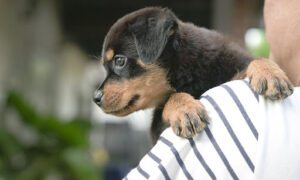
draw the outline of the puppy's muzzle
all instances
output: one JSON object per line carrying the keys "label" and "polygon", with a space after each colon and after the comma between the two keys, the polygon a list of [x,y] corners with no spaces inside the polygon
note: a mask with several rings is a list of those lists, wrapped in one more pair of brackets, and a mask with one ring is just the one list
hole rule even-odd
{"label": "puppy's muzzle", "polygon": [[101,90],[96,90],[94,94],[94,95],[93,99],[95,103],[99,106],[101,106],[101,102],[102,100],[103,94]]}

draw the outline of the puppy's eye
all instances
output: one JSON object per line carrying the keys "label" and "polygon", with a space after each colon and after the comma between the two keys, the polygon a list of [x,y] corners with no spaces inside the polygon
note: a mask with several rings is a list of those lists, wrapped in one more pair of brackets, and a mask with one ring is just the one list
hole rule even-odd
{"label": "puppy's eye", "polygon": [[116,55],[114,58],[114,66],[115,68],[120,69],[124,67],[125,67],[125,66],[127,62],[127,57],[120,55]]}

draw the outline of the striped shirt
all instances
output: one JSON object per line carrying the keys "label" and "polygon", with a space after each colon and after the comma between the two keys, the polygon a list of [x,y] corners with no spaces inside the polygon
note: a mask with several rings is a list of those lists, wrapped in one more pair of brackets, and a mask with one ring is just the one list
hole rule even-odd
{"label": "striped shirt", "polygon": [[211,120],[209,125],[204,131],[193,138],[187,139],[180,138],[174,134],[171,128],[166,129],[160,137],[157,143],[140,162],[138,166],[127,174],[124,179],[205,179],[300,179],[300,132],[297,127],[300,127],[300,88],[295,88],[294,94],[283,101],[272,102],[256,94],[246,80],[238,80],[226,83],[219,86],[208,91],[201,96],[200,100],[207,110]]}

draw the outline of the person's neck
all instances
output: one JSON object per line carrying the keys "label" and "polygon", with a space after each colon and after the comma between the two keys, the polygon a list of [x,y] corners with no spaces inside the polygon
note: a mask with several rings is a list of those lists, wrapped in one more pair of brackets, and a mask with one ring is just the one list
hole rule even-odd
{"label": "person's neck", "polygon": [[300,53],[296,53],[298,54],[292,54],[294,55],[288,58],[289,59],[283,58],[276,58],[271,55],[270,54],[270,59],[275,61],[287,75],[295,87],[300,87]]}

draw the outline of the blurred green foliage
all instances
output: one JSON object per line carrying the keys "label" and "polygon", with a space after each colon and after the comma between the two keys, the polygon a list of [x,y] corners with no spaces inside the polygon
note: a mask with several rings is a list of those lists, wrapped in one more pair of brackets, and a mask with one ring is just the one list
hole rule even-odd
{"label": "blurred green foliage", "polygon": [[89,151],[88,135],[91,125],[89,121],[81,119],[76,119],[65,123],[52,116],[43,116],[34,111],[34,110],[17,92],[8,92],[6,101],[1,113],[8,113],[12,110],[16,112],[19,118],[26,127],[34,131],[37,136],[37,141],[27,144],[21,141],[17,136],[22,136],[22,133],[16,134],[4,128],[3,124],[0,123],[0,180],[5,179],[25,180],[52,179],[97,180],[98,179],[102,179],[101,169],[96,166],[92,161]]}
{"label": "blurred green foliage", "polygon": [[270,49],[268,44],[267,42],[266,35],[265,31],[261,29],[257,29],[257,30],[259,33],[255,35],[260,36],[260,42],[255,45],[249,45],[246,41],[246,45],[251,54],[256,58],[265,57],[263,58],[268,58],[269,56]]}

